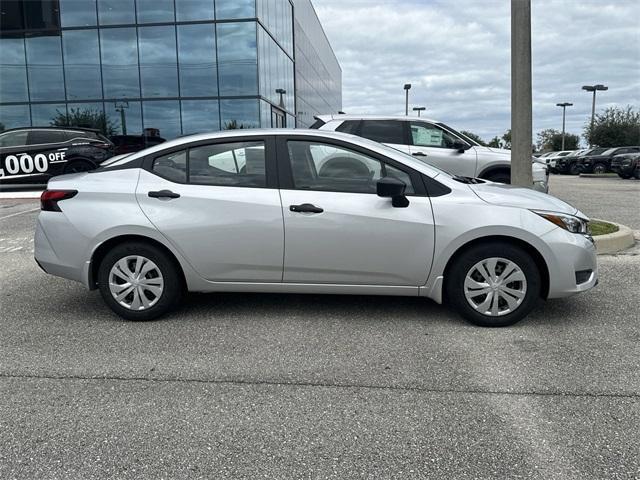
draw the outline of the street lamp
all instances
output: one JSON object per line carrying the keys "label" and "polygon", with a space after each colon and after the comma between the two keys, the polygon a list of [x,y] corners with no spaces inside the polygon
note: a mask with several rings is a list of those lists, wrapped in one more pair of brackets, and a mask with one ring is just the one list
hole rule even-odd
{"label": "street lamp", "polygon": [[284,108],[284,104],[283,95],[286,94],[286,90],[282,89],[283,88],[279,88],[274,91],[280,95],[280,99],[279,106]]}
{"label": "street lamp", "polygon": [[408,107],[409,91],[411,88],[411,84],[406,84],[405,83],[404,88],[406,95],[405,111],[405,115],[408,116]]}
{"label": "street lamp", "polygon": [[420,112],[426,110],[426,107],[413,107],[413,111],[417,111],[418,113],[418,117],[420,117]]}
{"label": "street lamp", "polygon": [[565,146],[565,117],[566,107],[570,106],[574,106],[573,105],[572,103],[565,102],[563,103],[558,103],[555,105],[563,108],[562,134],[562,145],[561,150],[563,150],[564,152]]}
{"label": "street lamp", "polygon": [[593,133],[594,120],[595,114],[596,93],[598,90],[603,91],[609,90],[607,86],[600,84],[594,85],[588,85],[582,86],[582,89],[589,92],[593,92],[592,107],[592,111],[590,129],[590,146],[592,146],[591,140]]}
{"label": "street lamp", "polygon": [[120,113],[121,119],[121,123],[122,135],[127,135],[126,120],[125,113],[125,109],[129,108],[129,106],[128,101],[122,101],[120,102],[116,101],[115,103],[114,101],[115,110]]}

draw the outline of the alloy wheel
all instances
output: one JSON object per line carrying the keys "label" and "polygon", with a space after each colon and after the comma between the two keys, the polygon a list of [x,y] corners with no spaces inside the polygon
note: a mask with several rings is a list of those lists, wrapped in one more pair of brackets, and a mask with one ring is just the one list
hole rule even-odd
{"label": "alloy wheel", "polygon": [[130,310],[139,311],[147,310],[155,305],[162,295],[164,288],[164,279],[159,267],[151,260],[143,256],[135,255],[122,258],[113,265],[109,273],[109,290],[116,301],[122,306]]}
{"label": "alloy wheel", "polygon": [[464,282],[464,294],[467,301],[475,310],[484,315],[495,317],[505,315],[514,311],[522,304],[527,292],[527,281],[522,269],[513,261],[498,257],[491,257],[477,263],[467,272]]}

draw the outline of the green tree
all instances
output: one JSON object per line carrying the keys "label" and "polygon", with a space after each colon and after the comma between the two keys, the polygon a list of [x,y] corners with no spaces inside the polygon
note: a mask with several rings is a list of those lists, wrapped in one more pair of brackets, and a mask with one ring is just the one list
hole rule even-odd
{"label": "green tree", "polygon": [[497,148],[501,148],[501,141],[499,137],[497,136],[494,137],[494,138],[490,140],[490,141],[487,145],[488,147]]}
{"label": "green tree", "polygon": [[472,132],[464,130],[462,130],[461,133],[466,136],[475,141],[479,144],[483,146],[487,146],[486,142],[478,135]]}
{"label": "green tree", "polygon": [[[558,151],[562,150],[562,133],[552,128],[540,131],[537,135],[538,140],[537,143],[539,151]],[[565,133],[565,141],[564,150],[574,150],[578,149],[580,139],[578,135],[567,133]]]}
{"label": "green tree", "polygon": [[245,128],[244,124],[236,122],[238,121],[234,119],[225,123],[223,130],[225,130],[244,129]]}
{"label": "green tree", "polygon": [[118,128],[118,124],[114,122],[106,116],[104,112],[92,109],[88,109],[70,108],[68,114],[57,110],[56,115],[50,122],[51,126],[70,127],[78,127],[95,129],[108,136],[116,134]]}
{"label": "green tree", "polygon": [[511,149],[512,137],[511,129],[507,129],[501,138],[502,142],[502,148],[510,150]]}
{"label": "green tree", "polygon": [[611,107],[606,109],[601,113],[596,114],[592,131],[589,119],[584,127],[584,137],[590,145],[596,145],[602,147],[630,146],[640,144],[640,112],[634,110],[633,106],[628,106],[625,108]]}

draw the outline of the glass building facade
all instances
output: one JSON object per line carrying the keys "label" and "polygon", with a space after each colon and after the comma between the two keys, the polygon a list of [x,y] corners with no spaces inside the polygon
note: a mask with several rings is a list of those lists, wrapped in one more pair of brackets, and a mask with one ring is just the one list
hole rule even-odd
{"label": "glass building facade", "polygon": [[114,0],[3,0],[0,6],[0,122],[5,129],[23,126],[47,126],[62,117],[103,116],[112,134],[155,134],[167,139],[193,133],[230,128],[309,126],[315,114],[336,112],[341,109],[341,70],[309,0]]}

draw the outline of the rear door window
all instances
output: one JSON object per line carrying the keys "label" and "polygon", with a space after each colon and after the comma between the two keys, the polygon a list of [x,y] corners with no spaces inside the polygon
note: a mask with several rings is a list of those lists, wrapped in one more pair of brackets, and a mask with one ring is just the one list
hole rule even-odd
{"label": "rear door window", "polygon": [[155,158],[152,167],[152,171],[161,177],[173,182],[182,183],[186,183],[187,177],[187,158],[185,149],[180,151],[175,152]]}
{"label": "rear door window", "polygon": [[236,142],[232,143],[207,145],[189,149],[189,183],[207,185],[246,187],[266,187],[265,144],[261,141],[254,142]]}
{"label": "rear door window", "polygon": [[365,138],[382,143],[397,144],[401,145],[407,143],[405,142],[404,127],[404,122],[396,120],[364,120],[361,124],[359,135]]}
{"label": "rear door window", "polygon": [[7,147],[22,146],[27,143],[28,131],[24,130],[22,131],[8,132],[0,136],[0,147]]}
{"label": "rear door window", "polygon": [[60,143],[67,141],[67,136],[65,131],[59,130],[46,130],[30,130],[28,137],[28,144],[31,145],[49,144]]}

